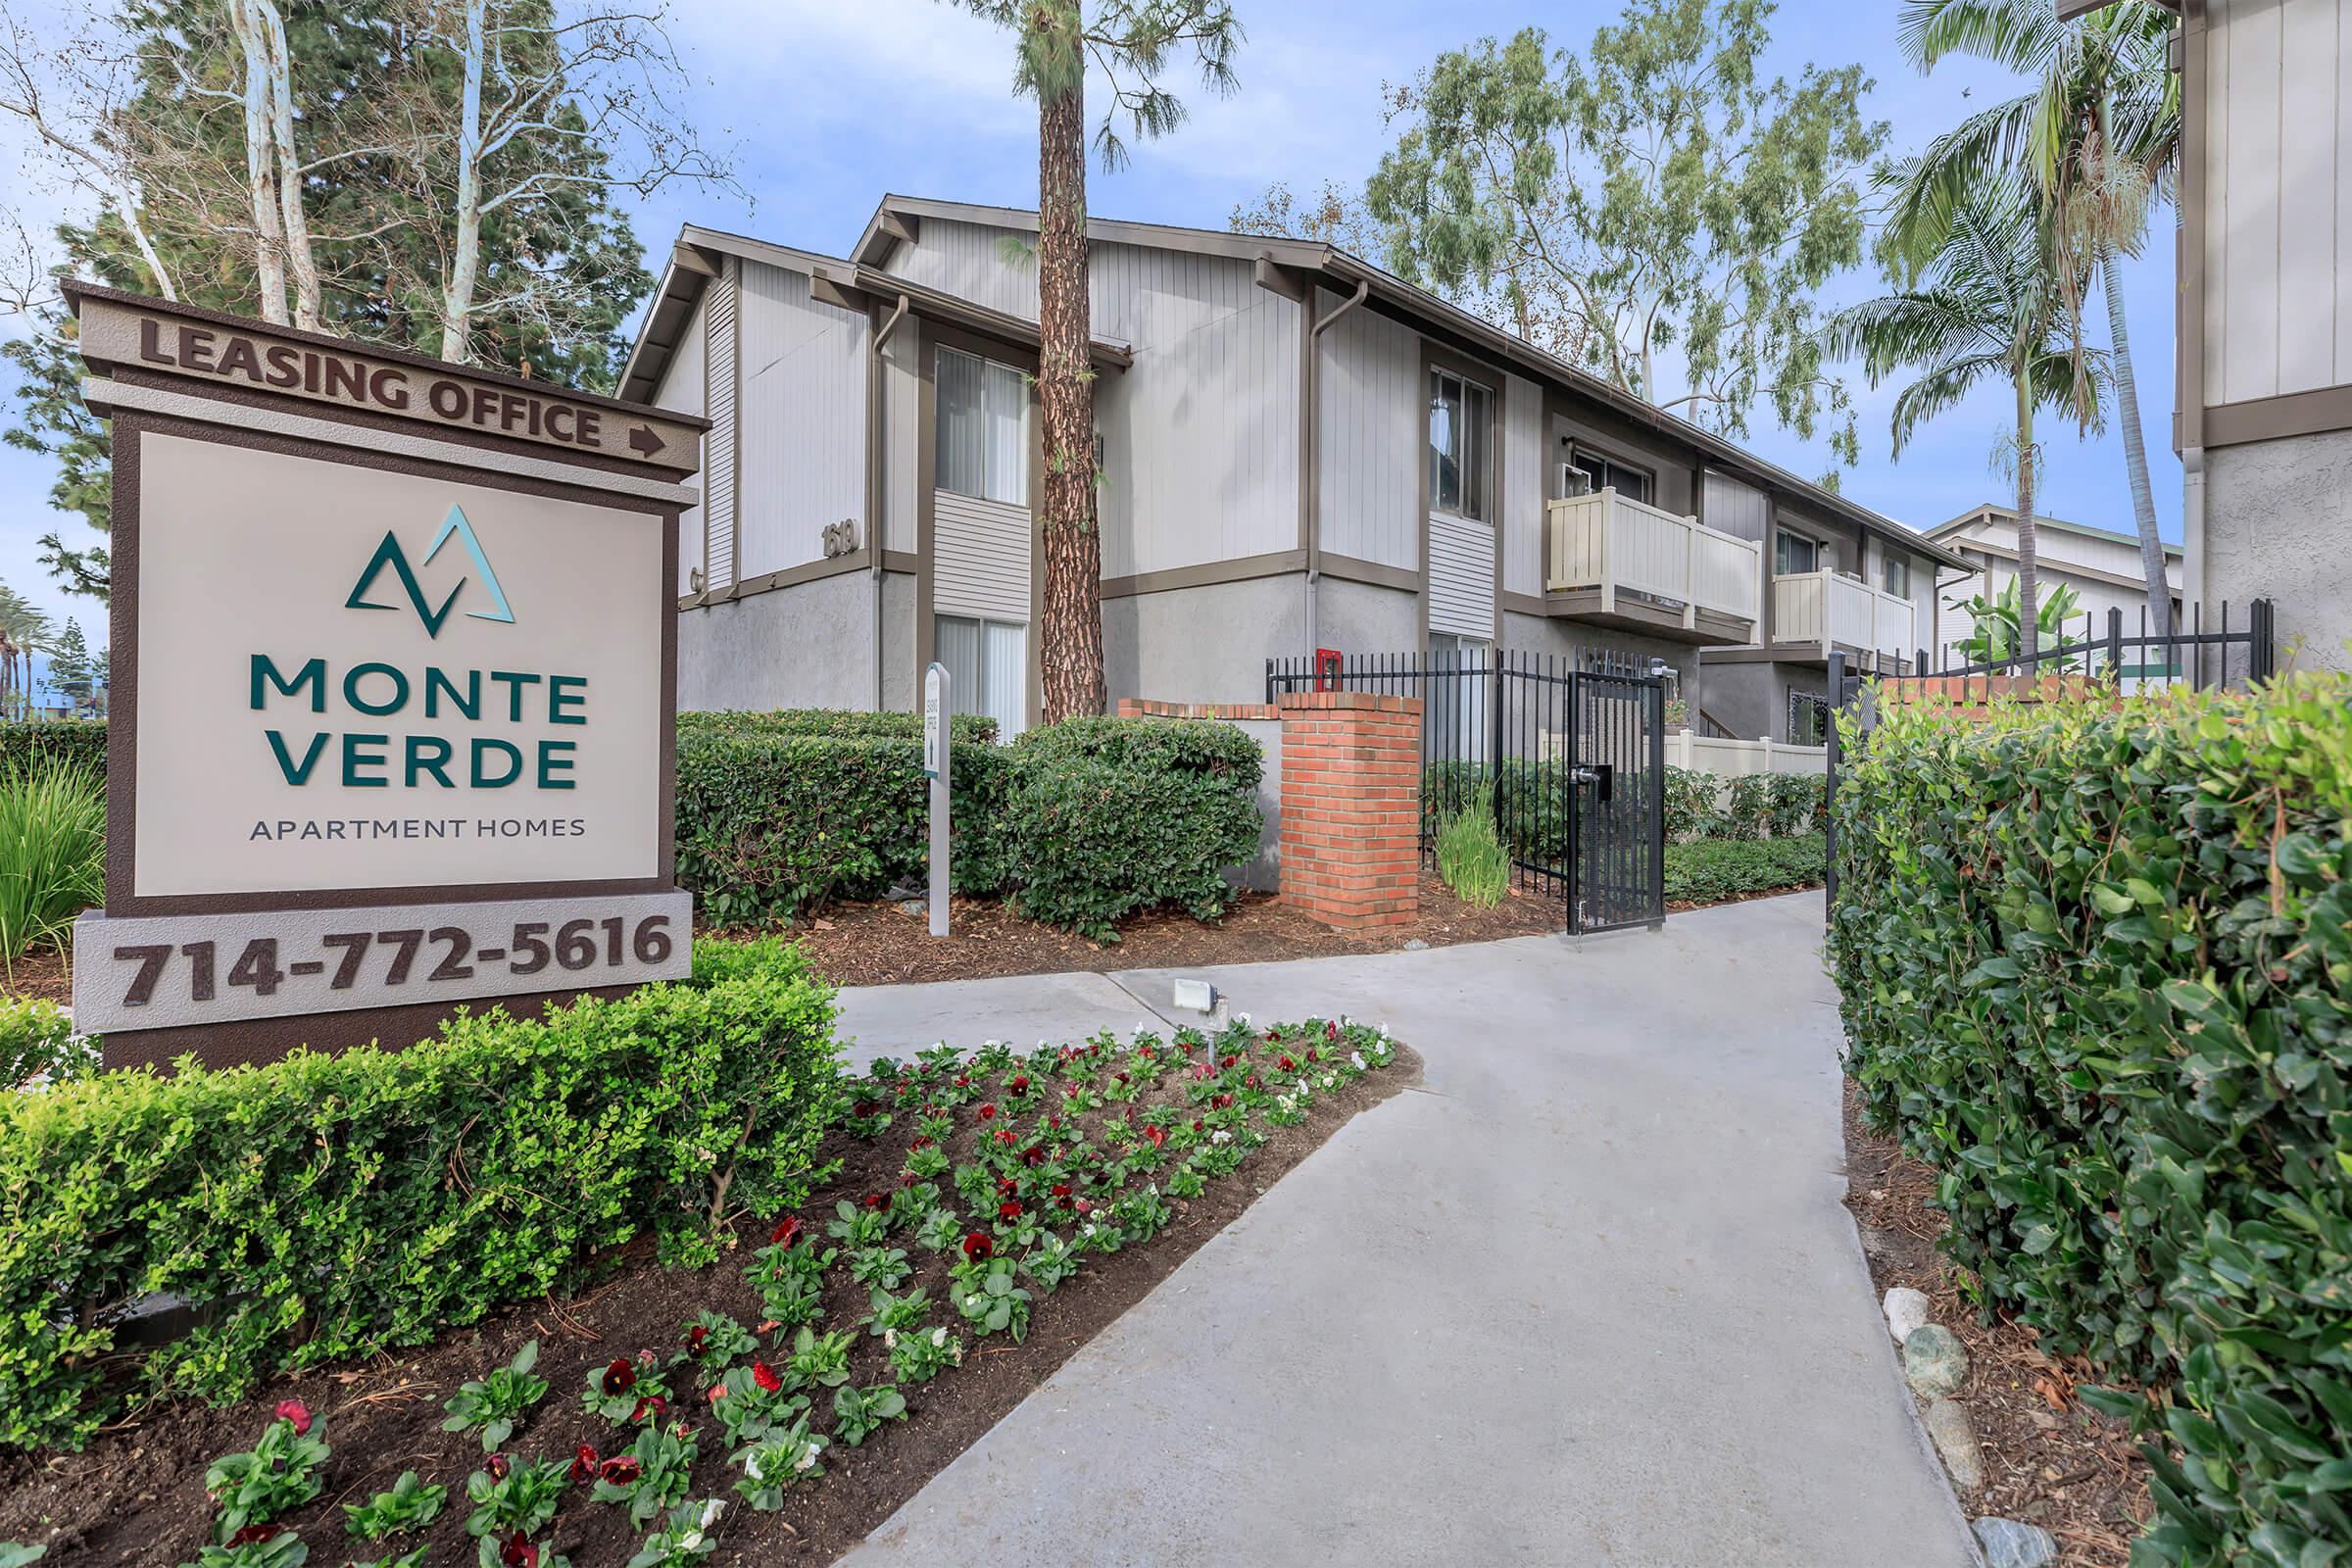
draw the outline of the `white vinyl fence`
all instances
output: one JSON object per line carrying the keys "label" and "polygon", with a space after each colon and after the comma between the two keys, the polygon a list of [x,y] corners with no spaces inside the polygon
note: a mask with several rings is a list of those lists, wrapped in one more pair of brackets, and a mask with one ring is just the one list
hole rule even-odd
{"label": "white vinyl fence", "polygon": [[1777,773],[1827,775],[1826,747],[1801,746],[1762,739],[1751,741],[1701,737],[1689,728],[1669,732],[1665,739],[1665,761],[1671,766],[1707,771],[1727,778],[1761,773]]}

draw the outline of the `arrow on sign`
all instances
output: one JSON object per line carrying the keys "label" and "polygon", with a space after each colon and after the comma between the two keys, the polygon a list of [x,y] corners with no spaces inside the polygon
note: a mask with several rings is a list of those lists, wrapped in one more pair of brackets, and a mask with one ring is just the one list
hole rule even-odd
{"label": "arrow on sign", "polygon": [[628,437],[630,447],[643,457],[650,458],[661,452],[663,445],[662,438],[647,425],[641,424],[630,429]]}

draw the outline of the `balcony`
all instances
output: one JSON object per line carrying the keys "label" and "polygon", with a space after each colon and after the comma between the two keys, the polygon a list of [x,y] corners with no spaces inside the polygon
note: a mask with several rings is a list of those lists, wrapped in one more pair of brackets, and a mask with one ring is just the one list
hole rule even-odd
{"label": "balcony", "polygon": [[1773,578],[1773,647],[1818,647],[1825,662],[1833,650],[1842,650],[1853,656],[1869,656],[1899,670],[1919,646],[1913,601],[1877,589],[1860,579],[1827,569]]}
{"label": "balcony", "polygon": [[1622,496],[1614,488],[1546,503],[1544,544],[1546,600],[1576,617],[1698,643],[1751,642],[1761,616],[1762,546]]}

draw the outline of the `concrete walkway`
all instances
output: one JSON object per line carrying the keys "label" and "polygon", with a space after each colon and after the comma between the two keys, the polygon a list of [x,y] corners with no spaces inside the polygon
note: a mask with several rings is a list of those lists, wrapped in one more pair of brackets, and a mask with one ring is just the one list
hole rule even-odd
{"label": "concrete walkway", "polygon": [[[1339,1012],[1387,1023],[1426,1058],[1426,1083],[1358,1117],[1070,1361],[844,1560],[866,1568],[895,1563],[1789,1565],[1793,1568],[1945,1568],[1978,1558],[1911,1412],[1841,1195],[1836,1007],[1817,956],[1820,899],[1814,895],[1675,916],[1662,935],[1559,938],[1210,970],[1236,1005],[1265,1019]],[[1071,1035],[1138,1021],[1137,996],[1166,998],[1166,975],[1145,972],[1080,983],[982,982],[848,993],[845,1027],[929,1041]],[[1049,1027],[1048,1002],[1073,1005],[1067,1027]]]}

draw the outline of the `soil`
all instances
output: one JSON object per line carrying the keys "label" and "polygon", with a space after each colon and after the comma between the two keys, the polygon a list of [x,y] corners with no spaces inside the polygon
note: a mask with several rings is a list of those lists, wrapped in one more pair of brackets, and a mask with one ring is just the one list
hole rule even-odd
{"label": "soil", "polygon": [[2034,1329],[2000,1316],[1986,1320],[1969,1293],[1974,1278],[1937,1248],[1947,1218],[1929,1204],[1937,1187],[1933,1168],[1902,1155],[1894,1141],[1871,1131],[1860,1118],[1858,1095],[1850,1082],[1843,1087],[1848,1198],[1879,1296],[1895,1287],[1917,1288],[1931,1298],[1931,1319],[1957,1334],[1969,1355],[1968,1383],[1959,1395],[1979,1438],[1986,1484],[1981,1495],[1961,1499],[1969,1516],[1997,1515],[2039,1525],[2057,1537],[2063,1568],[2127,1568],[2131,1545],[2153,1509],[2146,1486],[2148,1468],[2127,1424],[2102,1416],[2075,1398],[2076,1385],[2101,1381],[2086,1361],[2050,1356],[2039,1348]]}
{"label": "soil", "polygon": [[[104,1434],[83,1453],[0,1459],[0,1540],[49,1544],[44,1568],[167,1568],[192,1561],[210,1537],[204,1472],[217,1456],[252,1446],[280,1398],[299,1397],[321,1419],[332,1449],[322,1497],[281,1522],[308,1542],[316,1564],[379,1553],[347,1536],[341,1503],[364,1501],[410,1469],[452,1490],[441,1516],[426,1532],[432,1568],[473,1563],[475,1543],[464,1535],[466,1477],[484,1460],[477,1437],[440,1431],[444,1401],[461,1382],[487,1374],[535,1337],[548,1393],[505,1451],[519,1457],[568,1456],[584,1442],[608,1453],[625,1446],[611,1425],[581,1409],[589,1370],[645,1348],[668,1357],[695,1312],[714,1309],[757,1329],[761,1310],[744,1269],[769,1226],[746,1224],[729,1255],[700,1272],[660,1267],[640,1249],[605,1280],[575,1296],[517,1308],[423,1348],[275,1380],[228,1408],[166,1402]],[[978,1337],[946,1306],[949,1260],[897,1234],[917,1270],[899,1290],[929,1290],[934,1314],[966,1340],[963,1364],[905,1390],[911,1412],[852,1449],[837,1444],[822,1455],[823,1477],[793,1486],[781,1513],[757,1513],[734,1498],[724,1432],[688,1383],[671,1412],[694,1421],[700,1445],[691,1496],[730,1499],[708,1568],[831,1562],[852,1547],[1087,1343],[1355,1114],[1420,1080],[1420,1058],[1401,1045],[1390,1065],[1312,1102],[1303,1123],[1276,1128],[1235,1176],[1213,1181],[1200,1198],[1174,1202],[1175,1220],[1154,1239],[1109,1255],[1090,1254],[1078,1275],[1036,1299],[1026,1342]],[[843,1167],[799,1212],[819,1239],[835,1200],[897,1187],[914,1118],[902,1110],[883,1134],[865,1143],[836,1131],[823,1152]],[[574,1486],[543,1539],[579,1568],[621,1568],[642,1540],[622,1507],[594,1502]],[[866,1290],[838,1265],[827,1274],[825,1326],[846,1328],[867,1314]],[[861,1332],[852,1355],[852,1382],[862,1388],[884,1379],[884,1342]],[[976,1113],[964,1111],[949,1151],[961,1159],[979,1135]],[[830,1396],[818,1389],[811,1430],[831,1431]],[[1142,1102],[1174,1096],[1173,1074]]]}
{"label": "soil", "polygon": [[71,981],[67,956],[63,951],[35,949],[8,967],[5,988],[8,994],[30,999],[51,1001],[63,1005],[71,1005]]}
{"label": "soil", "polygon": [[1179,908],[1149,912],[1126,923],[1115,943],[1101,943],[1019,916],[1004,901],[956,898],[951,904],[951,937],[936,942],[925,936],[925,911],[884,903],[840,906],[783,928],[821,972],[839,985],[881,984],[1092,970],[1202,966],[1394,951],[1416,939],[1432,947],[1552,932],[1564,927],[1564,906],[1558,898],[1514,888],[1494,908],[1481,909],[1460,900],[1433,871],[1423,869],[1415,920],[1362,935],[1339,933],[1264,893],[1247,893],[1219,919],[1202,923]]}

